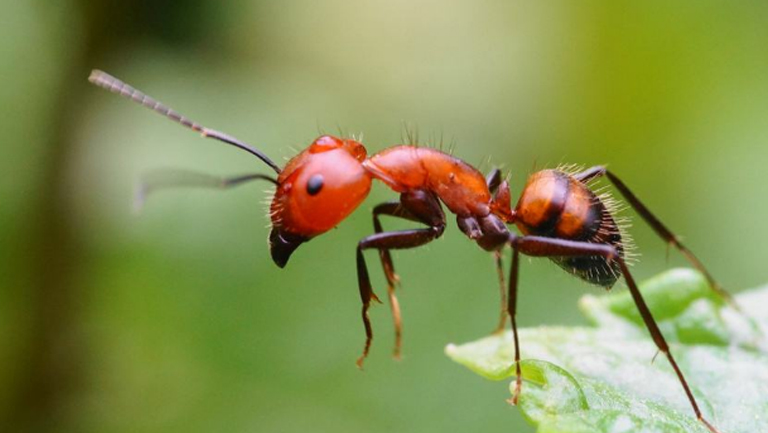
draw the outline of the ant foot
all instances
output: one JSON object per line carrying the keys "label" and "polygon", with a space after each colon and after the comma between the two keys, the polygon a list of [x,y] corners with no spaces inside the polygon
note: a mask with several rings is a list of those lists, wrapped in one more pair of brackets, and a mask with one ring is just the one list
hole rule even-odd
{"label": "ant foot", "polygon": [[518,376],[516,380],[515,391],[514,389],[513,395],[511,399],[507,400],[508,403],[512,405],[517,405],[519,401],[519,397],[521,392],[522,382],[521,378]]}
{"label": "ant foot", "polygon": [[700,422],[701,422],[713,433],[720,433],[720,431],[716,428],[714,426],[701,416],[698,417],[698,418]]}

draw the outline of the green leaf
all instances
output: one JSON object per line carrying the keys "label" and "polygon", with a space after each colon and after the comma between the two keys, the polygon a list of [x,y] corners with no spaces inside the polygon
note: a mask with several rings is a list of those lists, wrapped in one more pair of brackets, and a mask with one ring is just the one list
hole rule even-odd
{"label": "green leaf", "polygon": [[[537,427],[537,433],[638,433],[642,432],[677,433],[708,433],[704,425],[697,421],[676,375],[663,355],[652,361],[657,352],[628,292],[623,291],[600,297],[585,296],[579,305],[595,327],[545,327],[520,329],[523,385],[518,405],[524,417]],[[675,268],[641,284],[641,290],[670,346],[706,418],[724,433],[768,432],[768,355],[764,334],[768,327],[768,286],[741,294],[736,299],[745,311],[741,315],[716,296],[698,272]],[[461,345],[449,345],[445,351],[452,359],[488,379],[500,380],[515,376],[512,331]]]}

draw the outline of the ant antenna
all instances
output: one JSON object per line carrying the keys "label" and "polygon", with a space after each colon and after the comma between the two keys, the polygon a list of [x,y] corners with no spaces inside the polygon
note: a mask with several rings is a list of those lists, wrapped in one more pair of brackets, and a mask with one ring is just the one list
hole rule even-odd
{"label": "ant antenna", "polygon": [[241,141],[233,137],[221,132],[207,128],[189,119],[175,111],[149,96],[105,72],[98,70],[93,70],[88,78],[90,82],[109,91],[132,100],[155,111],[179,124],[199,133],[206,138],[212,138],[239,148],[244,150],[254,155],[260,159],[273,169],[280,175],[281,170],[273,161],[260,151]]}

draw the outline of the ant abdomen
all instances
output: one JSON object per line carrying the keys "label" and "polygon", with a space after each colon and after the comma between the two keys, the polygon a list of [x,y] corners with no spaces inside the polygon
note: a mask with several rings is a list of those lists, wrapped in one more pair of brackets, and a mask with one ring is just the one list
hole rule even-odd
{"label": "ant abdomen", "polygon": [[[607,244],[614,246],[622,257],[624,251],[620,229],[613,216],[603,200],[584,183],[573,176],[558,170],[543,170],[533,174],[529,178],[515,210],[517,226],[523,234],[594,243]],[[578,256],[576,257],[552,257],[551,259],[566,271],[589,283],[608,288],[616,282],[621,272],[617,262],[608,263],[603,256]]]}

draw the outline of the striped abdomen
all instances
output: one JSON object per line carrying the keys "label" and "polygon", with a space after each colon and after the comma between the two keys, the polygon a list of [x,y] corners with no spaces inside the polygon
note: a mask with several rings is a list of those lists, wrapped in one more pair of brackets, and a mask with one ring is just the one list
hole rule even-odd
{"label": "striped abdomen", "polygon": [[[612,245],[624,257],[624,249],[619,227],[603,201],[583,183],[566,173],[555,170],[543,170],[532,175],[529,179],[516,207],[517,220],[516,224],[523,234]],[[610,287],[617,281],[620,270],[617,263],[609,265],[603,257],[597,256],[588,257],[556,257],[551,259],[568,272],[590,283],[604,287]]]}

